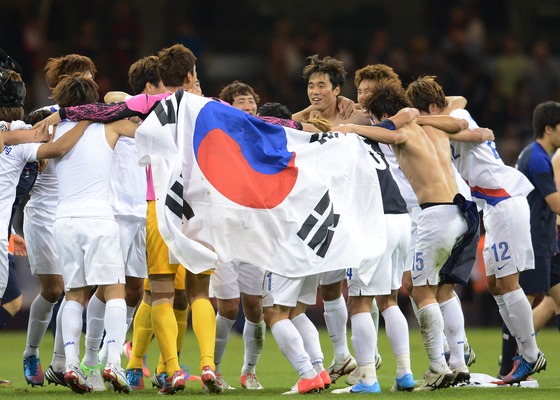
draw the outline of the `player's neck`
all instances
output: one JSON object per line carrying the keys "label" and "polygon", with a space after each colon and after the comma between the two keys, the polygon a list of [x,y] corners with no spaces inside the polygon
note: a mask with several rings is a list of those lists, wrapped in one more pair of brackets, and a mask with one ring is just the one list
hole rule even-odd
{"label": "player's neck", "polygon": [[545,137],[539,138],[536,139],[536,142],[540,144],[542,146],[549,156],[557,149],[546,136]]}

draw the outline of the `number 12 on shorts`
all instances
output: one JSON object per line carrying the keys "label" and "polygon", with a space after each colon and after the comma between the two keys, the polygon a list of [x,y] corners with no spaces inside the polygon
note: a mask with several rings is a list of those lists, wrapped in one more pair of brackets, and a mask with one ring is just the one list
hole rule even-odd
{"label": "number 12 on shorts", "polygon": [[[505,261],[511,259],[511,256],[507,255],[509,248],[508,243],[506,242],[501,242],[497,244],[493,244],[491,247],[494,253],[495,258],[496,262],[503,261]],[[501,255],[499,254],[499,250],[501,251]]]}

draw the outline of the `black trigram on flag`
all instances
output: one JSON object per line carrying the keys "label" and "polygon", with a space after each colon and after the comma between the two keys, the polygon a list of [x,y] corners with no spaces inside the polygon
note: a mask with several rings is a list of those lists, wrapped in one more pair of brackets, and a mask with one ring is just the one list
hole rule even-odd
{"label": "black trigram on flag", "polygon": [[182,219],[182,215],[188,220],[195,216],[194,212],[188,202],[183,199],[183,192],[182,175],[183,174],[179,175],[179,179],[174,182],[167,194],[165,204],[169,209],[177,218]]}
{"label": "black trigram on flag", "polygon": [[318,142],[322,145],[323,144],[329,139],[339,138],[339,133],[337,132],[326,132],[324,133],[314,133],[310,138],[310,143]]}
{"label": "black trigram on flag", "polygon": [[308,237],[315,228],[316,230],[307,243],[308,246],[315,251],[318,256],[324,258],[332,241],[334,230],[339,222],[340,215],[334,213],[333,207],[328,190],[303,224],[297,234],[304,242],[308,240]]}

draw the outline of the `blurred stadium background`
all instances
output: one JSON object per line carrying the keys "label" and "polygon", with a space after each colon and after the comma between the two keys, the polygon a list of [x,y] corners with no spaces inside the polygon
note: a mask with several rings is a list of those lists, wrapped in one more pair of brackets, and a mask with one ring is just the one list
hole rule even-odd
{"label": "blurred stadium background", "polygon": [[[205,0],[88,0],[0,0],[0,47],[23,67],[23,78],[27,86],[26,111],[51,103],[42,70],[48,58],[73,53],[88,55],[99,69],[96,78],[102,96],[109,90],[130,91],[127,78],[128,67],[136,60],[176,43],[182,43],[198,56],[197,69],[205,96],[216,96],[225,85],[238,78],[251,85],[261,97],[260,105],[271,100],[281,102],[295,112],[307,106],[308,101],[301,74],[307,55],[333,56],[344,61],[349,80],[341,93],[352,99],[357,98],[352,76],[355,70],[372,63],[385,63],[394,68],[405,85],[423,74],[435,75],[447,94],[464,96],[469,100],[467,108],[480,125],[494,129],[498,151],[506,164],[513,165],[521,149],[532,140],[531,116],[535,105],[546,100],[560,100],[560,0]],[[483,266],[475,267],[469,287],[458,288],[468,325],[499,325],[501,320],[492,298],[485,288]],[[25,258],[17,257],[17,270],[24,297],[23,309],[8,325],[7,329],[25,329],[29,306],[38,291],[38,281],[30,275]],[[313,319],[322,323],[322,308],[320,303],[312,312]],[[21,233],[21,221],[17,221],[16,230]]]}

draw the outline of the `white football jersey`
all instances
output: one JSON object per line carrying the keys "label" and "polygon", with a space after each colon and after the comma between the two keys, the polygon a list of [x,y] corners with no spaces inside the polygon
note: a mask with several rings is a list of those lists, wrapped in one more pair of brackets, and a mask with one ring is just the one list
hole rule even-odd
{"label": "white football jersey", "polygon": [[[493,206],[503,200],[512,196],[521,195],[525,196],[533,190],[533,186],[525,176],[517,170],[504,164],[496,150],[495,143],[490,140],[484,143],[460,142],[451,140],[452,162],[469,186],[473,198],[481,208],[486,204]],[[454,110],[449,114],[454,117],[468,120],[470,130],[479,127],[466,110]]]}

